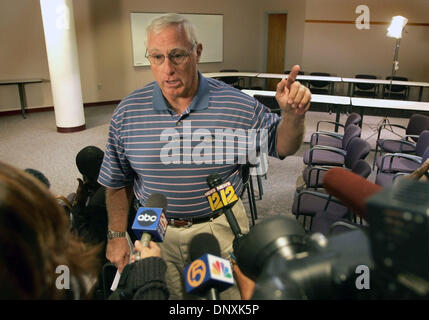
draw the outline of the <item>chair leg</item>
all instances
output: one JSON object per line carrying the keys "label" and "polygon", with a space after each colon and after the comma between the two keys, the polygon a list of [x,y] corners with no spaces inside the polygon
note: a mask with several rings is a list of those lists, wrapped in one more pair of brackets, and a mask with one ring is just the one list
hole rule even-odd
{"label": "chair leg", "polygon": [[378,144],[376,141],[376,146],[375,150],[373,163],[372,170],[376,169],[375,168],[376,161],[378,149]]}
{"label": "chair leg", "polygon": [[251,198],[250,196],[249,201],[252,201],[253,207],[254,209],[254,213],[255,219],[258,219],[256,205],[256,203],[254,191],[252,178],[253,177],[249,176],[249,186],[251,194]]}
{"label": "chair leg", "polygon": [[255,209],[253,205],[252,197],[250,189],[248,183],[246,186],[248,198],[250,210],[251,215],[252,225],[253,227],[255,224]]}
{"label": "chair leg", "polygon": [[259,199],[262,200],[263,192],[263,188],[262,181],[260,175],[257,175],[258,188],[259,192]]}

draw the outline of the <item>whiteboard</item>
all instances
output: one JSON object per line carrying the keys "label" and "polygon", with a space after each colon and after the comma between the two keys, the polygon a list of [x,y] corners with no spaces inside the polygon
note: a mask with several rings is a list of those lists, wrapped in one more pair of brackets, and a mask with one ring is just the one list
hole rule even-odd
{"label": "whiteboard", "polygon": [[[193,23],[196,29],[196,35],[199,42],[203,47],[200,63],[221,62],[223,61],[223,15],[205,14],[180,14]],[[133,60],[133,66],[146,66],[150,65],[149,61],[145,58],[146,48],[145,39],[146,41],[146,28],[154,18],[164,15],[164,13],[134,13],[130,13],[132,42]]]}

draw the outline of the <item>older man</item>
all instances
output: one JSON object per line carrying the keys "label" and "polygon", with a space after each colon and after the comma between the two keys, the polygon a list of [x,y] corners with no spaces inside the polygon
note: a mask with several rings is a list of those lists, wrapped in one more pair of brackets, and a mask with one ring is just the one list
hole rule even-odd
{"label": "older man", "polygon": [[[190,261],[188,244],[196,234],[206,232],[213,234],[220,243],[222,256],[227,257],[232,250],[233,234],[224,215],[212,212],[204,194],[209,189],[205,178],[212,173],[218,173],[225,180],[230,181],[239,196],[243,189],[240,167],[238,147],[234,147],[233,161],[229,161],[231,154],[220,158],[218,152],[227,153],[232,150],[215,149],[216,156],[210,158],[210,149],[201,148],[201,138],[206,143],[217,139],[215,132],[235,132],[266,131],[268,135],[268,151],[271,156],[283,158],[296,152],[302,142],[305,114],[309,107],[311,95],[308,89],[295,81],[299,66],[293,68],[287,80],[283,79],[278,85],[276,98],[282,110],[281,119],[257,101],[220,81],[204,78],[197,68],[203,48],[196,38],[193,25],[178,14],[169,14],[154,20],[147,30],[147,55],[156,81],[152,82],[123,99],[113,114],[105,156],[98,181],[107,188],[106,200],[109,216],[109,238],[106,257],[121,270],[128,263],[130,254],[124,234],[127,228],[127,217],[132,191],[142,206],[152,193],[163,193],[168,199],[167,217],[170,222],[164,241],[161,245],[163,257],[168,265],[167,281],[172,299],[189,298],[184,293],[184,282],[183,269]],[[231,208],[244,234],[249,230],[248,219],[241,200]],[[235,286],[220,296],[224,299],[240,299],[238,291]],[[201,151],[207,151],[201,162]],[[180,157],[170,157],[170,152],[176,154]],[[261,147],[258,143],[253,146],[257,149]]]}

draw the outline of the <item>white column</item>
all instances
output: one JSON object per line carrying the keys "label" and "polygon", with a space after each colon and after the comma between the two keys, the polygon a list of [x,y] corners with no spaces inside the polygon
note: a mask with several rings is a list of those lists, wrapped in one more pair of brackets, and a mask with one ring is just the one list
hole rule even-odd
{"label": "white column", "polygon": [[58,132],[69,132],[85,130],[85,123],[79,66],[72,0],[40,0],[47,54],[49,69],[51,87],[54,105],[56,123]]}

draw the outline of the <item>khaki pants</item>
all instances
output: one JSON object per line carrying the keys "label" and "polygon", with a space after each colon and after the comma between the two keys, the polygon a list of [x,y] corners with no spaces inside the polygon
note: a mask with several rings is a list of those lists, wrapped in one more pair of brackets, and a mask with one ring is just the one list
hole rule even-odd
{"label": "khaki pants", "polygon": [[[163,242],[159,244],[161,248],[162,258],[166,261],[167,267],[166,279],[170,294],[170,299],[179,300],[185,299],[188,300],[193,300],[197,297],[186,294],[184,275],[184,268],[192,262],[189,255],[189,245],[193,237],[200,233],[211,233],[219,242],[222,258],[229,258],[229,252],[233,252],[232,244],[234,237],[225,215],[224,214],[211,221],[192,225],[191,227],[176,227],[169,225]],[[243,234],[249,233],[249,223],[247,215],[241,199],[231,208]],[[240,300],[241,298],[238,287],[235,285],[220,293],[220,299],[225,300]]]}

